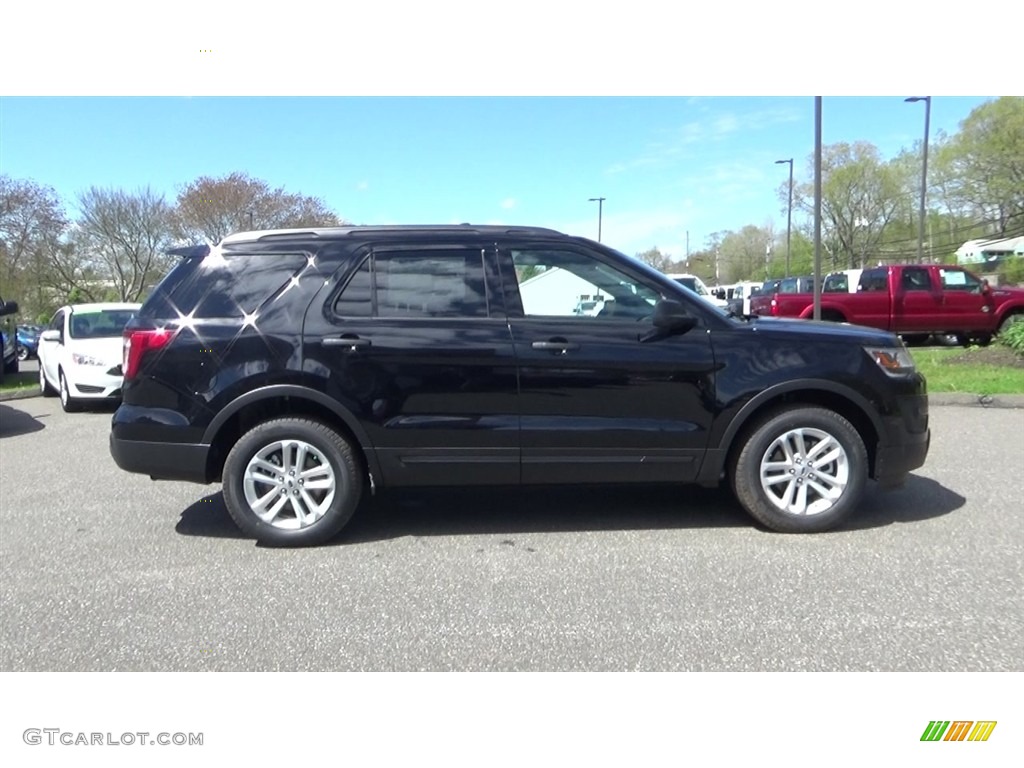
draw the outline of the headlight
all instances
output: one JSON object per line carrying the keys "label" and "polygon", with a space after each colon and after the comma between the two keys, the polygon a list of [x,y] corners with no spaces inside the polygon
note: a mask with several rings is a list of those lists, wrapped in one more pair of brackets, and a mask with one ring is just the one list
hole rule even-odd
{"label": "headlight", "polygon": [[89,366],[106,366],[105,362],[97,358],[91,356],[72,353],[72,359],[75,364]]}
{"label": "headlight", "polygon": [[903,346],[898,347],[864,347],[866,352],[883,371],[892,376],[908,374],[915,371],[915,364],[909,352]]}

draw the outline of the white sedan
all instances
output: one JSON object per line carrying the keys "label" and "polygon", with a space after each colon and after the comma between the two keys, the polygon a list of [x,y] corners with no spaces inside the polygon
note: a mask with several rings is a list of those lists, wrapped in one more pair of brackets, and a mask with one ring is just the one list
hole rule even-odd
{"label": "white sedan", "polygon": [[94,303],[64,306],[57,311],[41,335],[38,350],[40,383],[44,396],[59,392],[62,406],[65,411],[76,411],[85,400],[100,401],[119,397],[122,384],[123,328],[142,305],[135,303]]}

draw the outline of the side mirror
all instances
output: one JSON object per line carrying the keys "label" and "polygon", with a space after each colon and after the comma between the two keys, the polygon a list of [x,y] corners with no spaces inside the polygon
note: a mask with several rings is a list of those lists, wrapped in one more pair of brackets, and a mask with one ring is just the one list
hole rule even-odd
{"label": "side mirror", "polygon": [[9,301],[5,302],[0,302],[0,315],[9,315],[17,313],[19,309],[17,302],[13,301]]}
{"label": "side mirror", "polygon": [[982,279],[981,284],[981,293],[987,295],[991,293],[991,287],[987,279]]}
{"label": "side mirror", "polygon": [[43,341],[60,341],[61,336],[61,332],[59,330],[51,329],[43,331],[39,338]]}
{"label": "side mirror", "polygon": [[669,299],[662,299],[655,304],[652,322],[654,329],[640,337],[640,342],[647,342],[659,340],[674,335],[678,335],[688,332],[697,324],[697,319],[688,313],[684,305],[677,301]]}

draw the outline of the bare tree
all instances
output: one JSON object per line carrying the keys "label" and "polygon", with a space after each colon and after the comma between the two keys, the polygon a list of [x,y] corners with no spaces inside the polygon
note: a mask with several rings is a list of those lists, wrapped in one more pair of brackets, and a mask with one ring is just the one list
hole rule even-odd
{"label": "bare tree", "polygon": [[49,260],[59,243],[68,223],[62,204],[54,190],[30,180],[19,180],[0,174],[0,278],[5,296],[15,297],[22,306],[24,313],[34,315],[50,304],[41,293],[41,288],[46,282]]}
{"label": "bare tree", "polygon": [[287,193],[283,188],[272,189],[265,181],[253,178],[241,172],[236,172],[220,178],[200,177],[180,190],[177,198],[174,219],[175,236],[187,241],[216,243],[233,232],[250,229],[269,229],[293,227],[336,226],[347,223],[332,212],[320,198]]}
{"label": "bare tree", "polygon": [[120,301],[137,301],[171,266],[171,258],[165,253],[171,242],[171,209],[162,196],[155,195],[148,188],[132,194],[119,190],[93,188],[81,195],[79,201],[81,212],[76,240],[87,259],[95,265],[96,273],[104,277]]}
{"label": "bare tree", "polygon": [[635,258],[663,272],[668,272],[672,271],[674,263],[670,255],[661,252],[656,246],[641,253],[636,253]]}

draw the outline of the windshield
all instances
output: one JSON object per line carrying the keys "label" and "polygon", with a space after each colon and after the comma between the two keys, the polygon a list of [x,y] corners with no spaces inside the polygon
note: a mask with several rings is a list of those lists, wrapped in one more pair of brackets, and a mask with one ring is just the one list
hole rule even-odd
{"label": "windshield", "polygon": [[126,325],[135,313],[133,309],[109,309],[111,310],[81,311],[75,311],[70,318],[69,330],[71,338],[86,339],[120,337]]}

